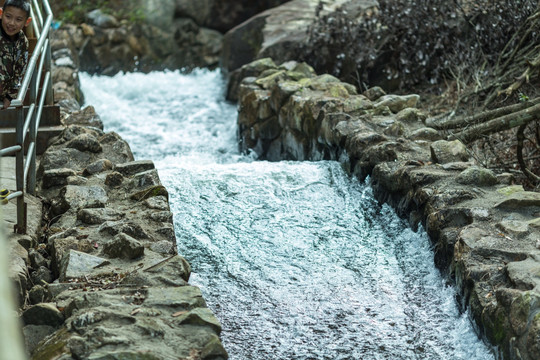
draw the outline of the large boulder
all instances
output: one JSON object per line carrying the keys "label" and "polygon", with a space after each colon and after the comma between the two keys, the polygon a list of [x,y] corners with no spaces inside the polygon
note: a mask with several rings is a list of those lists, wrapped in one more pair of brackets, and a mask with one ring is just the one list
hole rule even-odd
{"label": "large boulder", "polygon": [[232,71],[256,59],[270,57],[277,62],[282,62],[296,59],[299,47],[306,43],[309,35],[308,27],[321,17],[336,11],[342,7],[354,2],[358,13],[376,6],[378,2],[371,0],[327,0],[323,6],[319,0],[293,0],[282,5],[265,11],[255,16],[227,32],[223,40],[222,61],[222,67],[228,71]]}
{"label": "large boulder", "polygon": [[243,0],[239,1],[221,0],[176,0],[176,16],[190,18],[194,20],[198,25],[219,31],[223,33],[229,30],[253,16],[267,9],[272,8],[287,2],[288,0],[271,0],[261,1]]}

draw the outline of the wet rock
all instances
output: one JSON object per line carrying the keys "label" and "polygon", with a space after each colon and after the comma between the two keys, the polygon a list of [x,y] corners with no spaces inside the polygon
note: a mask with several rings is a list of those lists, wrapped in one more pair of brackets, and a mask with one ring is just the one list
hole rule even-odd
{"label": "wet rock", "polygon": [[207,343],[201,353],[202,358],[228,358],[228,357],[227,353],[218,337],[214,335],[211,339],[211,341]]}
{"label": "wet rock", "polygon": [[59,279],[62,283],[70,279],[76,279],[88,275],[96,268],[108,264],[108,261],[102,258],[82,252],[70,249],[61,261],[61,266]]}
{"label": "wet rock", "polygon": [[41,303],[32,306],[25,310],[22,314],[22,318],[26,326],[27,325],[46,325],[54,327],[58,327],[64,323],[64,317],[55,305],[50,303]]}
{"label": "wet rock", "polygon": [[164,30],[172,28],[173,19],[175,14],[176,6],[176,0],[146,0],[141,3],[142,8],[144,9],[144,13],[149,15],[144,18],[148,23],[160,28]]}
{"label": "wet rock", "polygon": [[175,321],[180,324],[199,325],[207,325],[211,327],[218,335],[221,333],[221,325],[219,321],[215,316],[210,309],[206,308],[195,308],[179,316]]}
{"label": "wet rock", "polygon": [[52,70],[52,76],[54,80],[55,83],[60,83],[62,82],[69,86],[71,86],[75,85],[76,79],[75,74],[73,69],[65,67],[53,67]]}
{"label": "wet rock", "polygon": [[442,140],[432,142],[431,147],[431,151],[432,161],[436,163],[442,164],[463,161],[468,161],[469,157],[467,150],[464,144],[458,140],[450,141]]}
{"label": "wet rock", "polygon": [[112,258],[116,258],[133,259],[141,257],[144,253],[144,246],[138,241],[134,238],[125,234],[121,233],[116,235],[113,240],[105,244],[103,248],[104,253],[108,256]]}
{"label": "wet rock", "polygon": [[459,174],[456,179],[457,182],[464,185],[487,186],[492,186],[498,183],[497,177],[495,175],[491,170],[475,166],[470,167]]}
{"label": "wet rock", "polygon": [[85,176],[89,176],[112,169],[113,165],[112,162],[107,159],[101,159],[92,163],[83,171],[83,175]]}
{"label": "wet rock", "polygon": [[86,224],[94,225],[98,224],[102,224],[108,221],[117,221],[122,219],[126,215],[122,212],[107,208],[99,208],[97,209],[81,209],[77,214],[77,219],[81,221]]}
{"label": "wet rock", "polygon": [[114,170],[118,172],[124,176],[132,176],[138,173],[148,172],[146,171],[154,170],[155,168],[154,162],[150,160],[139,160],[137,161],[132,161],[124,163],[117,164]]}

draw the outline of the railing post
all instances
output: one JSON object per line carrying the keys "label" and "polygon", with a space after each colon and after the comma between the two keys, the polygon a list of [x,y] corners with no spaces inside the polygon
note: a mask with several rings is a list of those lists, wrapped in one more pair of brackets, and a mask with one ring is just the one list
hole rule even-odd
{"label": "railing post", "polygon": [[15,226],[15,232],[22,234],[26,234],[26,205],[24,197],[24,144],[23,142],[24,136],[23,131],[25,119],[24,112],[24,106],[22,105],[16,108],[17,115],[16,132],[17,144],[21,146],[21,151],[16,152],[16,190],[23,192],[22,196],[17,197],[17,223]]}
{"label": "railing post", "polygon": [[[50,30],[47,35],[48,42],[44,52],[45,60],[45,69],[44,73],[51,72],[52,66],[51,64],[52,60],[51,52],[50,37]],[[52,82],[51,80],[48,84],[47,89],[43,89],[42,91],[46,91],[46,95],[45,102],[46,105],[53,105],[54,103],[53,92]]]}
{"label": "railing post", "polygon": [[[32,195],[35,195],[36,181],[36,146],[33,146],[28,150],[32,152],[27,153],[26,159],[30,162],[29,168],[28,183],[26,184],[27,188],[27,192]],[[39,72],[34,72],[32,78],[29,89],[30,91],[29,95],[31,103],[36,104],[38,96],[38,88],[40,80],[41,79],[37,79]],[[29,143],[32,144],[32,143],[36,144],[37,138],[37,122],[36,111],[34,111],[30,121],[29,132]]]}

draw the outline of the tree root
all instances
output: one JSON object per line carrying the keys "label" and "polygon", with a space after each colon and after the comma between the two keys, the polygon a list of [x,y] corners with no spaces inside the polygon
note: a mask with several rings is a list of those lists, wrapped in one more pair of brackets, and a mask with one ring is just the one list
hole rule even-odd
{"label": "tree root", "polygon": [[522,171],[527,178],[532,182],[536,184],[540,184],[540,177],[535,174],[527,168],[526,164],[523,157],[523,145],[525,137],[524,135],[524,131],[528,124],[523,124],[518,128],[517,135],[517,154],[518,162]]}

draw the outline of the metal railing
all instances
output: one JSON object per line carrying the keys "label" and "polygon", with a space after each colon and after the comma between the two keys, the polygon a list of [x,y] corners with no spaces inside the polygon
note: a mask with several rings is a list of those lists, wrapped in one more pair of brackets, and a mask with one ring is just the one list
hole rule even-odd
{"label": "metal railing", "polygon": [[[17,222],[14,231],[22,234],[26,233],[27,221],[26,205],[24,200],[25,188],[27,193],[35,196],[36,180],[36,139],[44,104],[53,104],[51,73],[51,51],[49,37],[53,16],[48,0],[33,0],[31,8],[32,26],[37,42],[28,63],[17,97],[11,101],[11,105],[16,111],[16,145],[5,148],[0,150],[0,156],[16,155],[16,191],[9,194],[5,200],[17,199]],[[27,111],[25,116],[25,101],[26,97],[28,101]],[[28,147],[25,149],[25,142],[28,138]]]}

